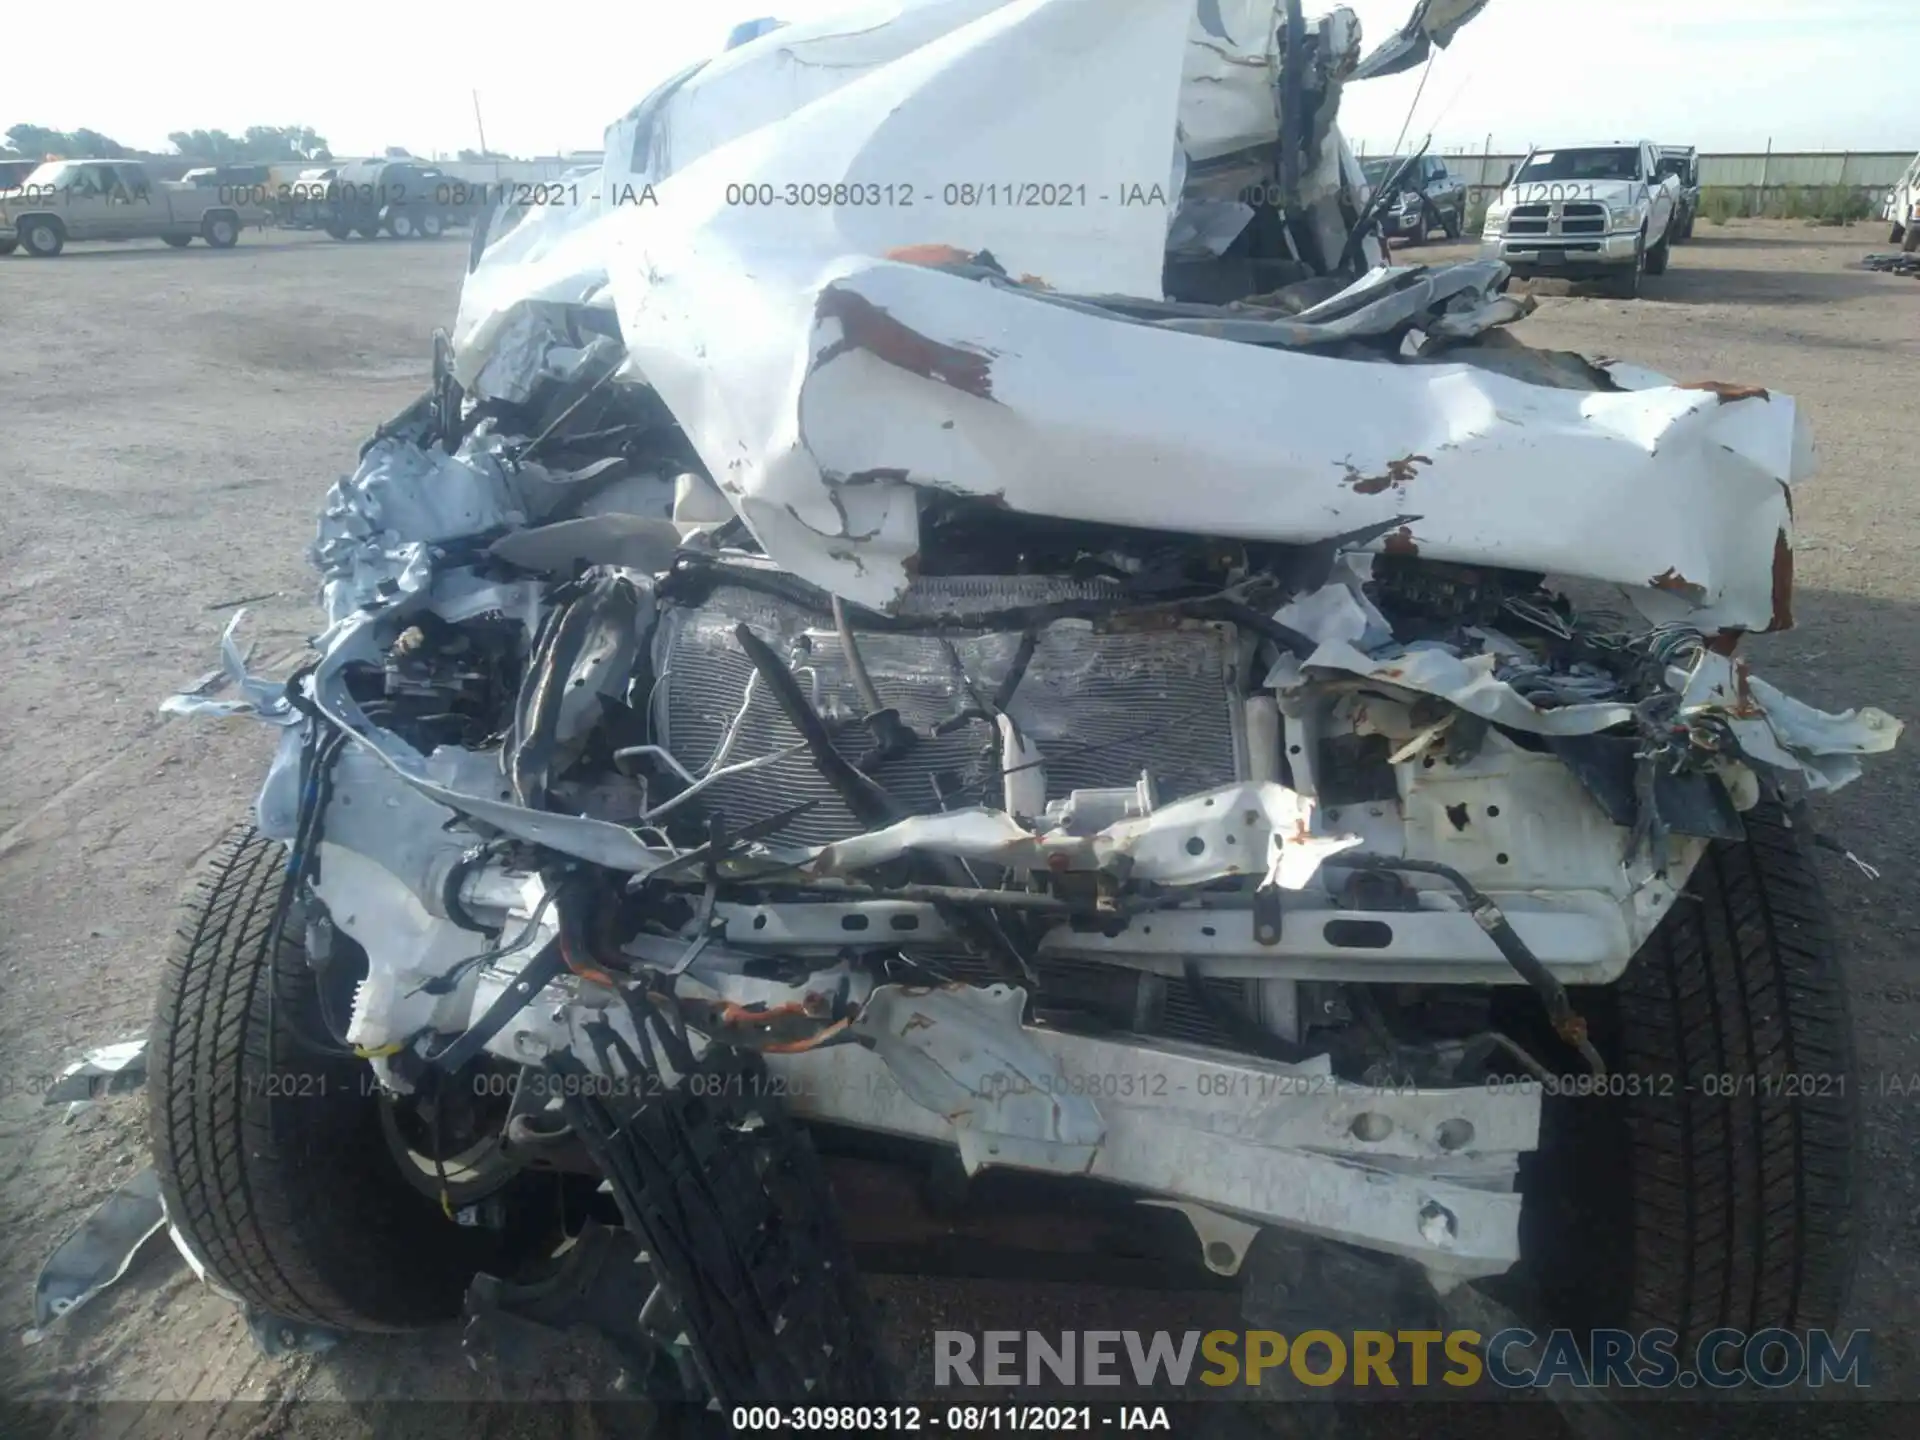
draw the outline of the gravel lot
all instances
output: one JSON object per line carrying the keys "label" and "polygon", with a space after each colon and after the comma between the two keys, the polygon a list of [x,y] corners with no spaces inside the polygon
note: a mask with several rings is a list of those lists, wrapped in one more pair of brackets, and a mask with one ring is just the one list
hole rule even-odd
{"label": "gravel lot", "polygon": [[[63,1434],[120,1437],[141,1424],[139,1402],[173,1398],[235,1403],[164,1413],[181,1434],[364,1433],[352,1405],[306,1414],[259,1401],[436,1395],[476,1402],[507,1393],[459,1360],[456,1335],[349,1345],[322,1357],[260,1358],[234,1312],[154,1246],[122,1284],[35,1344],[28,1339],[34,1274],[50,1248],[145,1157],[140,1101],[108,1101],[70,1127],[38,1103],[35,1083],[87,1048],[143,1028],[176,887],[249,802],[268,748],[261,726],[162,719],[157,700],[213,665],[219,632],[244,596],[258,665],[283,668],[302,648],[312,614],[303,555],[318,500],[368,432],[424,388],[430,329],[450,322],[466,253],[464,242],[349,244],[265,231],[232,250],[76,246],[57,261],[0,260],[0,612],[8,652],[0,701],[0,1322],[0,1395],[99,1403],[58,1412]],[[1910,720],[1920,716],[1920,506],[1915,469],[1920,283],[1851,268],[1886,237],[1877,223],[1842,230],[1760,222],[1702,229],[1638,303],[1553,293],[1517,332],[1531,344],[1627,357],[1679,377],[1755,383],[1791,393],[1810,410],[1825,467],[1799,503],[1797,630],[1753,647],[1763,671],[1816,704],[1876,703]],[[1830,854],[1821,859],[1847,944],[1867,1119],[1863,1264],[1851,1323],[1875,1329],[1876,1393],[1920,1397],[1920,1167],[1913,1116],[1920,1085],[1920,990],[1907,991],[1920,920],[1920,775],[1912,743],[1815,813],[1825,830],[1882,872],[1877,882]],[[877,1281],[908,1362],[933,1327],[1231,1324],[1223,1296],[1148,1296],[1042,1283]],[[448,1406],[408,1421],[406,1434],[606,1433],[586,1411],[560,1420]]]}

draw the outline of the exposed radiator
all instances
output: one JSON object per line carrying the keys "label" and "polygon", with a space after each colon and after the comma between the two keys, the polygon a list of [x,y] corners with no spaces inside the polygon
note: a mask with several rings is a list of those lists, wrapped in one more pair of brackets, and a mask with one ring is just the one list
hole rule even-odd
{"label": "exposed radiator", "polygon": [[[1007,712],[1044,758],[1048,798],[1062,798],[1075,789],[1130,785],[1150,770],[1163,801],[1237,779],[1244,718],[1236,673],[1239,642],[1232,626],[1184,621],[1176,627],[1105,632],[1082,620],[1060,620],[1045,626]],[[725,585],[698,608],[670,608],[655,631],[651,704],[654,738],[696,773],[709,761],[737,711],[754,671],[733,633],[742,621],[789,661],[825,716],[846,721],[864,711],[831,622],[755,590]],[[912,752],[876,767],[872,777],[915,814],[1003,801],[994,726],[969,720],[936,737],[932,728],[971,707],[970,691],[991,698],[1018,655],[1019,633],[957,633],[941,636],[856,632],[856,641],[881,700],[921,737]],[[697,803],[720,810],[733,825],[762,820],[806,799],[817,803],[776,837],[795,843],[820,844],[864,830],[803,754],[711,787]],[[919,581],[903,609],[974,612],[1109,594],[1096,584],[1029,577]],[[799,738],[762,685],[756,686],[729,763],[791,747]],[[848,722],[834,742],[841,753],[854,760],[873,743],[866,725]]]}

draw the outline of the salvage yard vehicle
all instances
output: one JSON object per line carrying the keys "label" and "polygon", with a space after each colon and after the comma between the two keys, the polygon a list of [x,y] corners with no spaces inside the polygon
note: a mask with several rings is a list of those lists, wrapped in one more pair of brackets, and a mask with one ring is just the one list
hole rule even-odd
{"label": "salvage yard vehicle", "polygon": [[[1789,396],[1527,347],[1501,262],[1385,265],[1361,168],[1334,121],[1346,83],[1419,65],[1476,10],[1428,4],[1367,60],[1351,10],[1305,19],[1296,0],[922,0],[888,16],[799,22],[675,75],[610,128],[601,175],[576,204],[503,206],[477,226],[455,326],[435,340],[431,388],[375,432],[325,500],[312,548],[326,626],[286,681],[248,674],[232,622],[222,649],[234,694],[175,696],[169,713],[255,716],[280,736],[253,813],[200,872],[165,964],[150,1047],[150,1135],[176,1243],[258,1318],[378,1332],[501,1313],[603,1329],[650,1392],[743,1403],[882,1400],[889,1390],[830,1177],[852,1152],[935,1172],[975,1195],[1001,1170],[1027,1171],[1077,1217],[1093,1192],[1191,1222],[1198,1261],[1241,1280],[1248,1320],[1269,1325],[1295,1261],[1337,1267],[1359,1325],[1381,1325],[1413,1279],[1439,1304],[1489,1292],[1542,1325],[1802,1329],[1835,1321],[1852,1271],[1854,1100],[1844,986],[1797,799],[1846,784],[1902,727],[1871,707],[1828,715],[1771,687],[1739,652],[1745,636],[1792,624],[1792,493],[1812,468],[1806,417]],[[1163,298],[1177,247],[1219,287],[1245,285],[1232,305]]]}
{"label": "salvage yard vehicle", "polygon": [[336,241],[356,235],[369,240],[383,233],[397,239],[434,238],[468,219],[469,211],[458,197],[466,188],[439,168],[412,161],[372,160],[343,164],[326,184],[319,212],[319,225]]}
{"label": "salvage yard vehicle", "polygon": [[1920,251],[1920,155],[1916,155],[1897,183],[1890,190],[1883,204],[1883,218],[1891,224],[1890,243],[1901,245],[1905,253]]}
{"label": "salvage yard vehicle", "polygon": [[68,241],[158,238],[179,249],[199,238],[214,248],[230,248],[237,243],[243,225],[264,223],[265,213],[260,207],[222,197],[217,191],[188,183],[151,180],[140,163],[122,160],[56,160],[39,165],[18,187],[0,193],[0,253],[11,253],[16,245],[31,257],[56,257]]}
{"label": "salvage yard vehicle", "polygon": [[1689,242],[1693,237],[1701,196],[1699,157],[1696,147],[1664,145],[1657,147],[1657,173],[1663,178],[1670,176],[1679,184],[1676,214],[1670,229],[1673,243]]}
{"label": "salvage yard vehicle", "polygon": [[1482,257],[1507,263],[1516,279],[1551,273],[1573,279],[1608,279],[1625,299],[1640,295],[1642,274],[1664,274],[1681,208],[1681,184],[1676,176],[1659,172],[1658,148],[1648,141],[1529,151],[1504,189],[1487,207],[1482,238]]}
{"label": "salvage yard vehicle", "polygon": [[231,192],[251,191],[255,200],[270,193],[274,177],[272,165],[264,163],[241,163],[194,168],[187,171],[181,176],[181,183]]}
{"label": "salvage yard vehicle", "polygon": [[[6,192],[13,189],[44,162],[24,160],[0,160],[0,205],[3,205]],[[0,237],[0,256],[11,255],[18,247],[17,237]]]}
{"label": "salvage yard vehicle", "polygon": [[1383,200],[1380,216],[1381,231],[1390,239],[1423,241],[1437,228],[1450,240],[1459,239],[1466,226],[1468,191],[1465,179],[1449,171],[1444,160],[1436,156],[1369,158],[1363,166],[1368,185],[1377,188],[1393,181],[1395,194]]}
{"label": "salvage yard vehicle", "polygon": [[274,197],[274,210],[277,223],[285,228],[306,229],[320,228],[327,217],[327,186],[338,177],[339,166],[323,166],[303,168],[290,180],[277,188]]}
{"label": "salvage yard vehicle", "polygon": [[44,162],[30,159],[0,159],[0,192],[14,188]]}

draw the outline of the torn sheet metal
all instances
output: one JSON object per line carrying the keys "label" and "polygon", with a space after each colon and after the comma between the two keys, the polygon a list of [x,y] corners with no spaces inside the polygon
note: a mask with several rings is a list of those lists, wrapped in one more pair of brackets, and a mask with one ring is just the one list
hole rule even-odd
{"label": "torn sheet metal", "polygon": [[1119,820],[1089,836],[1076,836],[1062,828],[1037,834],[1003,811],[971,808],[918,817],[818,848],[801,868],[809,873],[834,874],[863,871],[910,852],[934,853],[1026,870],[1113,868],[1123,864],[1131,879],[1173,885],[1195,885],[1255,873],[1289,890],[1308,884],[1326,857],[1362,843],[1360,836],[1313,833],[1314,800],[1277,783],[1243,784],[1185,797],[1144,815]]}
{"label": "torn sheet metal", "polygon": [[562,192],[578,202],[535,206],[508,231],[490,239],[481,261],[466,278],[452,335],[454,378],[467,390],[479,389],[487,366],[504,344],[509,356],[490,380],[509,388],[542,364],[539,323],[527,316],[549,305],[611,304],[599,227],[609,213],[598,190],[590,185]]}
{"label": "torn sheet metal", "polygon": [[[1259,318],[1144,326],[879,257],[913,246],[992,255],[1012,275],[1036,275],[1057,293],[1158,296],[1184,142],[1193,154],[1197,55],[1246,79],[1263,127],[1272,129],[1274,4],[1189,5],[1178,0],[1018,0],[1018,4],[898,3],[861,18],[782,29],[680,77],[613,130],[606,184],[643,184],[653,202],[614,205],[583,225],[580,254],[606,267],[634,373],[654,383],[735,506],[776,561],[839,594],[882,608],[901,593],[918,546],[921,490],[979,496],[1029,513],[1289,541],[1313,540],[1417,506],[1424,520],[1394,543],[1436,559],[1534,568],[1650,589],[1656,576],[1686,576],[1690,611],[1702,628],[1776,626],[1776,563],[1788,531],[1786,487],[1812,473],[1797,410],[1785,396],[1733,400],[1663,385],[1639,393],[1549,393],[1472,364],[1411,366],[1264,353],[1226,342]],[[1412,354],[1513,319],[1525,308],[1451,266],[1336,330],[1368,335],[1438,299]],[[457,373],[468,376],[504,303],[546,285],[523,256],[491,248],[464,296]],[[806,182],[914,190],[912,205],[740,205],[739,194]],[[1070,187],[1066,202],[1032,207],[963,202],[988,176],[1000,187]],[[1415,27],[1442,39],[1471,15],[1456,4],[1424,7]],[[1308,181],[1339,186],[1348,158],[1336,131]],[[1223,146],[1261,142],[1251,121],[1219,129]]]}
{"label": "torn sheet metal", "polygon": [[[1339,556],[1328,584],[1291,600],[1274,618],[1318,642],[1308,657],[1280,656],[1265,681],[1284,697],[1334,672],[1444,698],[1470,714],[1515,729],[1563,739],[1635,724],[1639,712],[1610,674],[1541,670],[1528,651],[1497,631],[1475,628],[1462,635],[1479,649],[1435,641],[1399,644],[1363,589],[1371,574],[1371,556]],[[1835,716],[1806,705],[1751,674],[1747,662],[1698,647],[1691,669],[1673,668],[1669,681],[1680,694],[1680,718],[1684,723],[1724,722],[1745,757],[1806,781],[1815,790],[1837,789],[1860,774],[1859,756],[1892,750],[1903,728],[1899,721],[1872,706]],[[1523,677],[1553,694],[1561,703],[1539,706],[1515,682]]]}
{"label": "torn sheet metal", "polygon": [[[598,185],[568,188],[564,203],[534,207],[508,235],[489,245],[463,288],[453,339],[456,379],[488,394],[485,370],[524,306],[609,303],[605,221],[623,210],[643,210],[660,203],[648,188],[722,146],[788,115],[1005,5],[1008,0],[877,0],[844,13],[782,25],[670,77],[608,128]],[[917,191],[910,199],[895,191],[895,201],[924,206],[937,198]],[[795,182],[816,181],[820,176],[795,173]],[[537,366],[537,346],[521,351]]]}
{"label": "torn sheet metal", "polygon": [[1904,727],[1901,721],[1872,706],[1837,714],[1821,711],[1784,693],[1751,673],[1743,660],[1703,650],[1685,677],[1679,716],[1688,723],[1713,718],[1726,724],[1746,758],[1802,778],[1812,790],[1837,790],[1861,774],[1860,756],[1892,751]]}
{"label": "torn sheet metal", "polygon": [[329,622],[336,624],[377,598],[393,593],[410,567],[421,564],[427,547],[529,523],[531,507],[520,475],[511,478],[498,448],[481,443],[464,446],[458,457],[410,444],[397,437],[373,442],[353,475],[337,482],[329,493],[308,558],[322,574],[322,594]]}
{"label": "torn sheet metal", "polygon": [[1322,644],[1346,641],[1366,650],[1390,643],[1394,635],[1390,624],[1364,589],[1372,577],[1374,556],[1365,552],[1348,552],[1335,556],[1326,584],[1296,596],[1274,616],[1278,622]]}
{"label": "torn sheet metal", "polygon": [[96,1048],[63,1069],[43,1097],[43,1104],[82,1103],[135,1090],[144,1084],[147,1072],[147,1043],[144,1035]]}
{"label": "torn sheet metal", "polygon": [[[1034,9],[1030,0],[890,0],[843,14],[789,25],[671,77],[608,129],[599,189],[568,190],[567,203],[538,207],[485,249],[465,283],[453,335],[455,377],[470,390],[493,382],[481,379],[496,350],[507,345],[518,357],[508,375],[540,364],[536,326],[522,316],[546,304],[609,304],[608,269],[613,224],[657,216],[670,201],[658,185],[701,160],[816,106],[833,105],[837,94],[980,23],[1005,25],[1007,13]],[[1100,211],[1146,233],[1143,254],[1155,258],[1164,246],[1175,162],[1174,96],[1168,95],[1166,125],[1154,136],[1153,162],[1144,174],[1123,173],[1102,163],[1064,171],[1048,162],[1069,158],[1046,144],[1009,169],[1002,124],[990,128],[1003,142],[958,139],[983,129],[971,113],[920,152],[874,159],[869,165],[878,203],[862,209],[869,221],[892,217],[882,248],[933,241],[980,250],[991,233],[1005,249],[1013,213],[1028,227],[1062,229],[1057,204],[1087,203],[1080,187],[1091,186]],[[784,203],[789,182],[817,192],[820,181],[847,171],[813,169],[817,157],[786,153],[784,164],[747,174],[734,159],[715,163],[716,187],[739,201],[745,184],[778,186],[768,198]],[[1271,68],[1234,76],[1246,120],[1235,125],[1198,126],[1194,134],[1217,134],[1227,149],[1272,139]],[[1077,88],[1082,110],[1027,114],[1026,110],[1062,82],[1048,51],[1027,58],[1025,80],[1009,75],[1002,83],[1026,87],[1021,124],[1081,126],[1111,103]],[[1101,273],[1098,288],[1158,292],[1159,268],[1111,272],[1098,245],[1062,257],[1055,246],[1053,271]],[[824,206],[775,203],[762,213],[790,224],[818,221]],[[1228,0],[1247,12],[1236,33],[1257,34],[1272,0]],[[1009,186],[1044,186],[1051,205],[1010,208]],[[1211,43],[1187,4],[1173,29],[1192,32],[1200,56]],[[1178,38],[1164,56],[1176,74],[1183,54]],[[1140,202],[1119,214],[1123,184]],[[976,96],[996,87],[983,78],[973,83]],[[1102,7],[1077,0],[1088,13]]]}
{"label": "torn sheet metal", "polygon": [[1438,642],[1387,645],[1370,655],[1348,641],[1336,639],[1323,642],[1303,662],[1284,656],[1267,677],[1267,683],[1283,693],[1299,689],[1313,677],[1307,672],[1331,670],[1382,681],[1401,688],[1443,697],[1467,712],[1499,724],[1546,735],[1590,734],[1634,721],[1634,706],[1624,702],[1578,703],[1540,709],[1496,673],[1503,656],[1493,649],[1470,655]]}
{"label": "torn sheet metal", "polygon": [[1170,259],[1197,259],[1218,257],[1224,253],[1247,227],[1256,213],[1253,208],[1237,200],[1186,199],[1180,203],[1168,235],[1167,252]]}
{"label": "torn sheet metal", "polygon": [[[801,265],[935,244],[971,254],[989,250],[1009,275],[1035,274],[1056,290],[1158,296],[1167,234],[1174,208],[1181,68],[1192,7],[1177,0],[1013,0],[935,42],[912,49],[814,102],[700,156],[657,183],[658,205],[625,207],[608,227],[615,249],[608,258],[624,335],[634,343],[622,290],[656,288],[671,307],[680,288],[669,270],[651,279],[627,267],[658,248],[664,261],[689,241],[706,249],[713,228],[750,211],[745,232],[777,247],[780,234]],[[742,206],[743,186],[784,188],[798,182],[879,186],[894,185],[892,204]],[[790,273],[740,278],[745,295],[786,288]],[[1112,104],[1117,82],[1136,98],[1126,106]],[[640,372],[658,381],[645,356],[637,356]]]}
{"label": "torn sheet metal", "polygon": [[[390,617],[385,611],[351,616],[329,632],[325,656],[307,682],[309,696],[326,717],[377,756],[395,774],[429,800],[481,820],[512,836],[626,872],[645,874],[674,858],[671,851],[650,847],[630,829],[612,822],[524,807],[513,802],[497,756],[442,746],[426,757],[399,737],[375,724],[353,698],[345,682],[344,669],[354,662],[377,664],[384,650],[377,638]],[[416,604],[425,598],[415,591]]]}
{"label": "torn sheet metal", "polygon": [[[1285,0],[1200,0],[1188,40],[1179,115],[1183,144],[1193,161],[1202,162],[1272,144],[1283,134],[1281,91],[1288,16]],[[1322,14],[1302,17],[1303,45],[1302,87],[1309,95],[1311,113],[1303,117],[1308,134],[1297,138],[1309,152],[1332,132],[1342,85],[1358,63],[1362,42],[1362,26],[1352,9],[1341,4]],[[1321,186],[1305,176],[1301,194],[1310,199]]]}
{"label": "torn sheet metal", "polygon": [[42,1268],[35,1287],[35,1340],[53,1321],[65,1317],[120,1279],[149,1239],[167,1225],[157,1172],[150,1166],[123,1183],[58,1246]]}
{"label": "torn sheet metal", "polygon": [[1507,272],[1500,262],[1470,261],[1438,267],[1416,266],[1385,266],[1372,268],[1350,285],[1328,299],[1299,312],[1295,320],[1325,330],[1338,338],[1388,334],[1424,317],[1428,311],[1462,299],[1476,305],[1491,293]]}
{"label": "torn sheet metal", "polygon": [[1400,30],[1362,60],[1348,78],[1355,81],[1402,73],[1427,60],[1434,49],[1445,49],[1460,29],[1482,12],[1489,0],[1419,0],[1414,13]]}
{"label": "torn sheet metal", "polygon": [[1677,387],[1627,394],[1546,390],[1462,363],[1401,366],[1316,358],[1104,319],[923,269],[855,260],[819,283],[801,354],[778,362],[756,330],[752,355],[719,331],[723,293],[788,262],[763,251],[703,275],[710,261],[688,253],[672,287],[680,310],[664,316],[660,289],[647,291],[621,319],[646,367],[773,556],[809,580],[882,608],[907,585],[907,560],[917,542],[912,485],[990,499],[1016,510],[1079,520],[1304,543],[1416,510],[1421,520],[1385,546],[1439,560],[1531,569],[1637,586],[1674,571],[1694,585],[1696,625],[1764,629],[1775,623],[1775,560],[1787,530],[1800,416],[1784,397],[1734,402]]}
{"label": "torn sheet metal", "polygon": [[[1247,300],[1229,307],[1199,306],[1129,307],[1125,299],[1071,296],[1010,285],[996,276],[973,277],[1029,299],[1101,320],[1129,323],[1167,332],[1256,346],[1340,350],[1346,341],[1387,337],[1416,329],[1465,339],[1530,312],[1527,301],[1497,294],[1502,267],[1490,262],[1465,262],[1441,267],[1377,268],[1325,301],[1297,314]],[[1176,216],[1175,231],[1180,232],[1183,222]]]}
{"label": "torn sheet metal", "polygon": [[217,698],[208,694],[204,683],[163,699],[159,708],[162,713],[185,715],[252,716],[280,726],[295,726],[300,718],[287,699],[283,683],[252,676],[235,637],[247,613],[246,608],[237,609],[222,634],[220,650],[225,681],[237,694],[232,698]]}
{"label": "torn sheet metal", "polygon": [[604,337],[593,337],[583,342],[575,336],[571,318],[574,307],[548,300],[529,300],[512,306],[506,315],[483,364],[468,388],[477,396],[517,405],[527,403],[544,381],[571,376],[589,362],[593,346],[612,344]]}
{"label": "torn sheet metal", "polygon": [[1085,1094],[1070,1092],[1056,1059],[1030,1039],[1022,1027],[1027,992],[1010,986],[929,988],[888,985],[875,988],[852,1027],[882,1058],[902,1088],[917,1104],[945,1118],[954,1128],[962,1161],[970,1175],[989,1162],[1071,1173],[1087,1169],[1106,1131],[1098,1109]]}
{"label": "torn sheet metal", "polygon": [[[1673,569],[1698,586],[1700,625],[1765,628],[1774,621],[1774,558],[1786,526],[1801,420],[1786,397],[1734,401],[1673,387],[1623,394],[1543,389],[1462,363],[1405,365],[1290,354],[1103,316],[921,266],[874,258],[929,241],[993,255],[1010,275],[1036,274],[1056,293],[1158,295],[1169,214],[1124,203],[1121,183],[1168,173],[1188,6],[1169,0],[1040,0],[1009,6],[695,162],[660,184],[660,203],[614,216],[609,274],[634,366],[655,385],[740,513],[783,567],[858,602],[883,608],[903,591],[918,543],[918,489],[976,496],[1036,515],[1302,543],[1414,509],[1424,517],[1401,542],[1434,559],[1538,569],[1638,586]],[[1087,174],[1109,201],[1031,211],[1004,207],[762,209],[728,202],[742,184],[778,184],[797,174],[865,184],[936,182],[936,171],[1028,179]],[[971,122],[986,96],[1005,97],[1005,123],[984,129]],[[1074,52],[1072,69],[1033,74],[1038,57]]]}
{"label": "torn sheet metal", "polygon": [[1273,0],[1199,0],[1187,47],[1181,85],[1182,95],[1179,117],[1183,145],[1189,158],[1200,162],[1278,139],[1280,125],[1274,96],[1280,68],[1280,29]]}
{"label": "torn sheet metal", "polygon": [[653,574],[667,569],[682,538],[674,523],[659,517],[615,512],[574,518],[538,527],[513,531],[488,545],[488,554],[520,568],[556,577],[570,576],[581,566],[613,566]]}

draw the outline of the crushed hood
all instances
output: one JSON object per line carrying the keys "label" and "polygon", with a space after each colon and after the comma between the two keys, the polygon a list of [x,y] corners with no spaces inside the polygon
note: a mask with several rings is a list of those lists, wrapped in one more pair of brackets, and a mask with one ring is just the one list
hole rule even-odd
{"label": "crushed hood", "polygon": [[[455,336],[457,374],[470,385],[530,298],[612,308],[628,353],[626,375],[656,388],[736,512],[780,565],[848,599],[886,610],[915,573],[924,501],[938,492],[1039,515],[1258,540],[1308,542],[1394,521],[1374,549],[1615,582],[1653,618],[1761,630],[1789,623],[1791,487],[1812,474],[1812,448],[1800,411],[1788,396],[1693,385],[1482,342],[1428,354],[1429,335],[1471,337],[1522,312],[1497,294],[1497,266],[1461,285],[1457,268],[1374,271],[1315,314],[1228,307],[1209,317],[1121,310],[1114,297],[1159,298],[1170,229],[1189,162],[1273,140],[1289,15],[1279,0],[902,0],[850,18],[776,30],[669,82],[613,127],[595,204],[534,214],[486,251],[468,283]],[[1359,24],[1343,9],[1310,28],[1329,79],[1315,93],[1323,116],[1359,60]],[[1358,166],[1334,129],[1299,182],[1302,195],[1361,193]],[[1405,33],[1442,44],[1477,7],[1423,4]],[[1407,343],[1356,355],[1330,341],[1399,332]]]}

